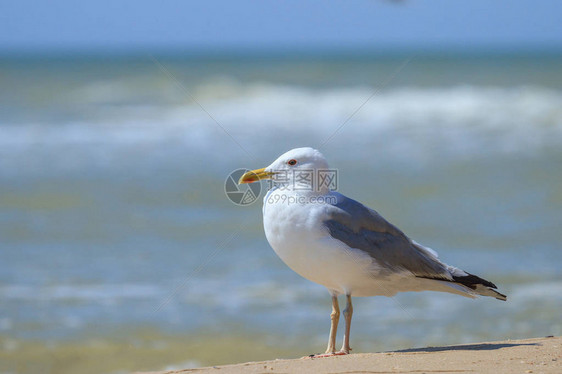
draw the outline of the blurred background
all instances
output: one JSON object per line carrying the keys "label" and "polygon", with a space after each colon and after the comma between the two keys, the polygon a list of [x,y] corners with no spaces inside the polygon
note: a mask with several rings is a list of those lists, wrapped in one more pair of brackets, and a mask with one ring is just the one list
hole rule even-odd
{"label": "blurred background", "polygon": [[354,352],[364,352],[562,334],[562,249],[562,28],[559,17],[562,7],[558,1],[377,1],[174,1],[160,2],[99,0],[95,2],[55,1],[0,1],[0,373],[110,373],[192,367],[253,360],[298,357],[324,350],[329,329],[330,297],[324,288],[298,277],[278,259],[265,240],[261,220],[261,201],[240,208],[225,198],[224,181],[233,169],[264,167],[288,149],[305,145],[319,148],[339,172],[339,190],[379,211],[415,240],[437,250],[444,261],[496,282],[509,302],[487,299],[471,300],[448,294],[426,293],[356,299],[352,338]]}

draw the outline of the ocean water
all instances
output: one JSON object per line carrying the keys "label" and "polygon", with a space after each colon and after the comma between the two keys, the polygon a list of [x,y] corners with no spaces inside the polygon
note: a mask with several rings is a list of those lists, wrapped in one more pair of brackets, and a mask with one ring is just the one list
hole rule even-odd
{"label": "ocean water", "polygon": [[109,373],[186,367],[306,355],[324,350],[329,329],[330,298],[326,290],[292,273],[269,248],[261,224],[261,202],[239,207],[229,201],[224,192],[225,179],[235,168],[262,168],[291,147],[312,146],[321,150],[338,173],[338,190],[374,208],[417,241],[438,251],[442,260],[495,282],[508,299],[506,303],[487,298],[474,300],[440,293],[411,293],[390,297],[356,298],[351,345],[357,353],[433,345],[562,334],[562,230],[562,56],[468,54],[341,56],[147,56],[1,57],[0,64],[0,373]]}

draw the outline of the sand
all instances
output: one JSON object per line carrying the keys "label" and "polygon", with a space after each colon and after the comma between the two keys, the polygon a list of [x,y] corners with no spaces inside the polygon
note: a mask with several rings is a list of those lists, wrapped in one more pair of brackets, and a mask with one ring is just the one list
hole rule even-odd
{"label": "sand", "polygon": [[562,337],[547,337],[541,338],[503,341],[439,347],[416,348],[392,352],[376,353],[358,353],[342,356],[319,358],[285,359],[181,370],[157,372],[151,374],[206,373],[218,373],[222,374],[233,373],[329,373],[333,374],[380,373],[464,373],[468,372],[479,373],[562,373]]}

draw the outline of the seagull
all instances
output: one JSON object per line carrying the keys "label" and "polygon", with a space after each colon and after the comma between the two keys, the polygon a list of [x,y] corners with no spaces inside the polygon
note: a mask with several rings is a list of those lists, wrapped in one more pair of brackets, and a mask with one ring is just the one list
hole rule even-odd
{"label": "seagull", "polygon": [[[305,147],[293,149],[283,154],[267,167],[246,172],[240,177],[239,184],[269,179],[274,183],[263,200],[263,222],[266,238],[275,252],[290,268],[303,277],[326,287],[331,295],[332,304],[330,333],[326,352],[312,357],[323,357],[350,354],[350,330],[353,311],[352,296],[392,296],[399,292],[431,290],[451,293],[473,298],[479,295],[492,297],[505,301],[507,297],[495,290],[496,286],[489,281],[440,261],[435,251],[414,241],[374,210],[336,191],[334,187],[334,169],[330,169],[324,156],[316,149]],[[346,295],[346,306],[343,312],[345,323],[345,331],[341,350],[336,351],[336,337],[340,314],[338,295]]]}

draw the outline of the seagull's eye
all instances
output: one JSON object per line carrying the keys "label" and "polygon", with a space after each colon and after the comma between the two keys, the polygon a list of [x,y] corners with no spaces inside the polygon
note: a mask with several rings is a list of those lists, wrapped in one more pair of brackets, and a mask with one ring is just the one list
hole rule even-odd
{"label": "seagull's eye", "polygon": [[293,166],[297,164],[297,160],[293,159],[290,160],[286,163],[291,166]]}

